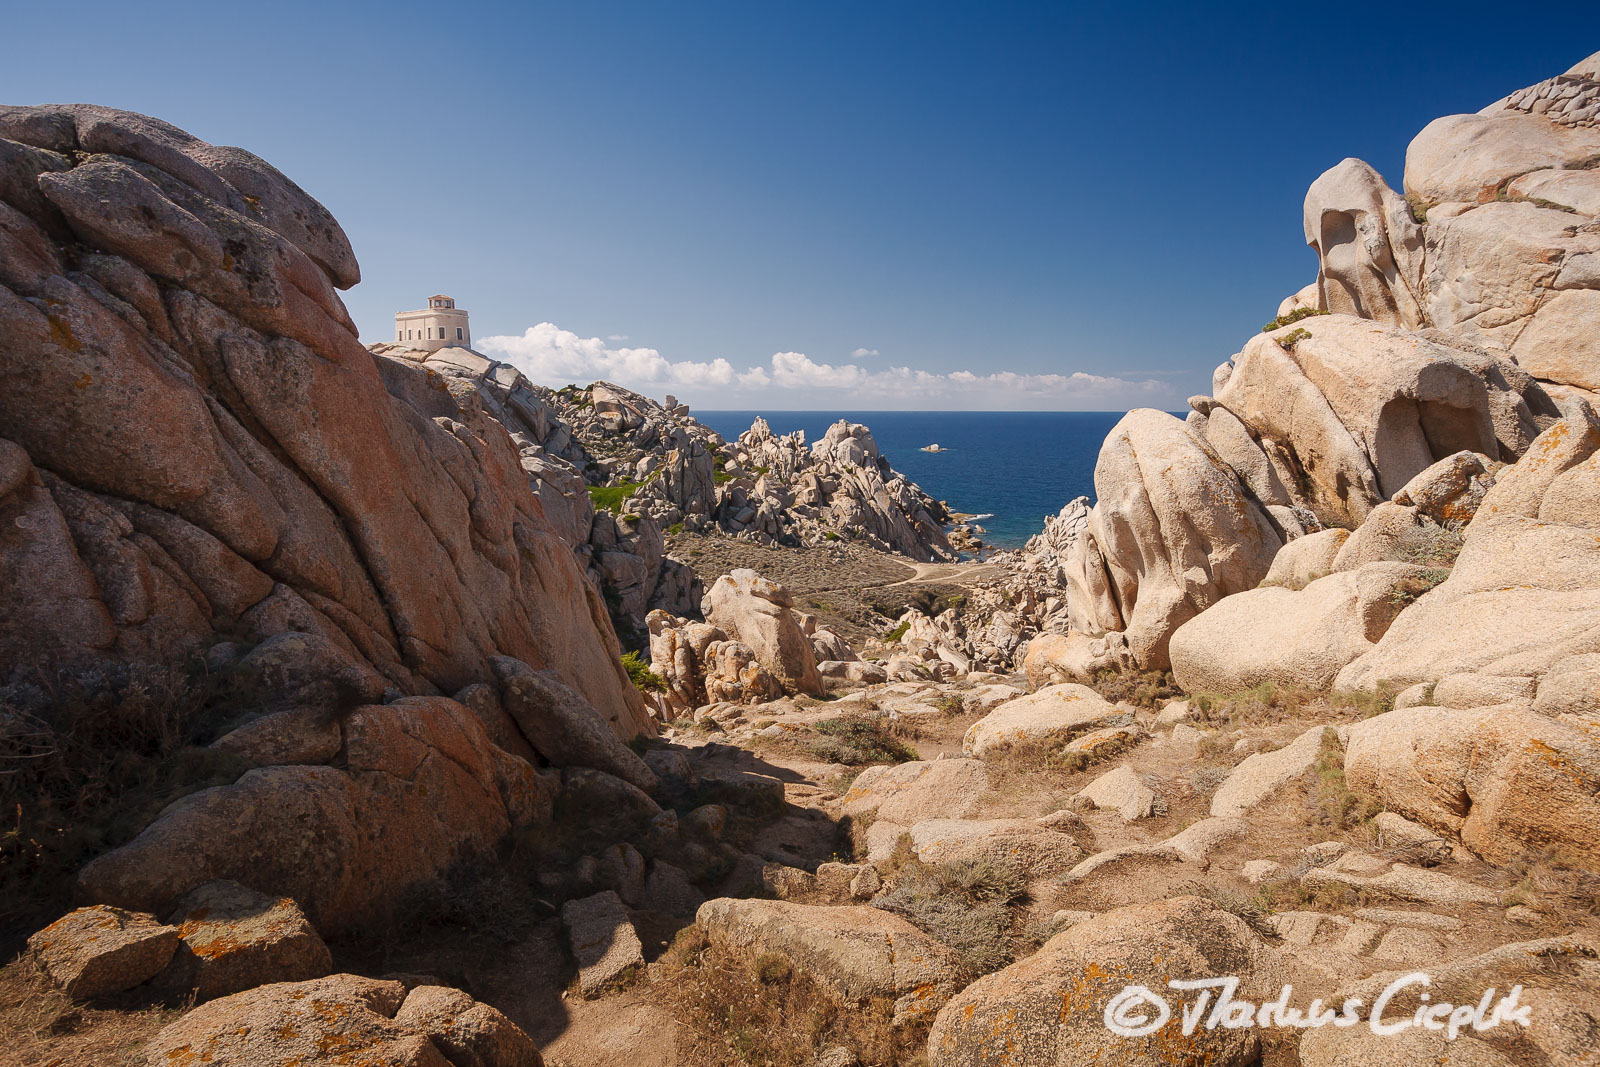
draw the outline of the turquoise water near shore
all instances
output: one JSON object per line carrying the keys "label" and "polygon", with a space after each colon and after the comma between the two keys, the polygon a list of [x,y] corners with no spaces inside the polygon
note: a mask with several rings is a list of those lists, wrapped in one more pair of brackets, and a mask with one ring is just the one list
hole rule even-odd
{"label": "turquoise water near shore", "polygon": [[[1043,528],[1044,515],[1056,513],[1068,501],[1080,495],[1094,496],[1093,471],[1100,445],[1124,412],[1047,412],[695,411],[693,416],[731,441],[747,429],[758,414],[766,418],[775,434],[804,430],[808,443],[820,438],[830,424],[842,418],[868,426],[892,465],[933,496],[946,501],[953,510],[986,517],[975,520],[988,531],[988,543],[1005,548],[1018,547]],[[919,450],[935,441],[948,451],[928,453]]]}

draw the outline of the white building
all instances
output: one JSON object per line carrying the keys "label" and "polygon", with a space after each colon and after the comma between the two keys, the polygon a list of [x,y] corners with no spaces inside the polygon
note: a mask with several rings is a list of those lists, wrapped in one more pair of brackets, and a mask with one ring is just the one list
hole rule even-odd
{"label": "white building", "polygon": [[427,308],[399,313],[395,316],[396,328],[396,343],[432,352],[445,347],[470,347],[471,339],[467,312],[456,307],[453,298],[439,293],[428,298]]}

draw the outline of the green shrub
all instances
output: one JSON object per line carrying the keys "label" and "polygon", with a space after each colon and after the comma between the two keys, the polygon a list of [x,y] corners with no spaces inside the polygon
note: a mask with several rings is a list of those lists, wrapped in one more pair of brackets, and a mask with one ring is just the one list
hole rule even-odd
{"label": "green shrub", "polygon": [[667,533],[672,536],[677,536],[683,534],[685,527],[685,523],[680,521],[670,525],[667,529]]}
{"label": "green shrub", "polygon": [[832,541],[839,541],[841,538],[839,533],[829,530],[831,531],[825,531],[823,535],[825,540]]}
{"label": "green shrub", "polygon": [[1276,339],[1278,344],[1285,350],[1291,350],[1300,342],[1311,337],[1311,333],[1305,329],[1297,328]]}
{"label": "green shrub", "polygon": [[608,511],[614,514],[620,514],[623,502],[639,488],[639,484],[629,480],[625,480],[616,486],[589,486],[588,491],[596,511]]}
{"label": "green shrub", "polygon": [[1262,327],[1262,332],[1270,332],[1303,320],[1309,317],[1329,314],[1328,311],[1311,308],[1300,308],[1279,316]]}
{"label": "green shrub", "polygon": [[899,623],[899,624],[884,634],[883,640],[890,643],[899,641],[908,631],[910,627],[909,621]]}
{"label": "green shrub", "polygon": [[633,685],[642,692],[663,692],[667,688],[663,678],[652,670],[650,666],[644,662],[638,652],[628,652],[622,656],[621,661]]}

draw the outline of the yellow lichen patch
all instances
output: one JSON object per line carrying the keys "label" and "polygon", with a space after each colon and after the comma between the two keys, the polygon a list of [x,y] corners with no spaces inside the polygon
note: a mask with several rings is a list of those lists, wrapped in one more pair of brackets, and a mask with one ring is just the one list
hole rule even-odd
{"label": "yellow lichen patch", "polygon": [[65,320],[53,314],[48,314],[48,319],[52,341],[59,346],[74,352],[82,352],[82,346]]}

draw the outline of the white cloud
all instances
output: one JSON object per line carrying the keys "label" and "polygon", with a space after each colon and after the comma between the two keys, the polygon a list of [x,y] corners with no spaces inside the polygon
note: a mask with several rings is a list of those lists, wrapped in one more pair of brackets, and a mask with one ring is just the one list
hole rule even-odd
{"label": "white cloud", "polygon": [[487,337],[477,342],[483,351],[515,365],[537,383],[552,386],[606,379],[649,394],[671,392],[701,407],[773,406],[782,408],[1059,410],[1074,409],[1118,409],[1137,406],[1177,407],[1182,403],[1170,385],[1151,379],[1135,380],[1077,372],[1066,374],[999,371],[982,375],[966,369],[937,373],[904,366],[868,369],[856,363],[824,364],[798,352],[776,352],[766,363],[737,368],[727,360],[671,361],[652,348],[613,347],[600,338],[587,338],[542,322],[519,335]]}
{"label": "white cloud", "polygon": [[879,350],[861,347],[856,349],[851,352],[851,357],[856,359],[876,357],[881,354]]}
{"label": "white cloud", "polygon": [[623,334],[613,334],[607,336],[606,340],[613,342],[619,342],[629,340],[629,335]]}

